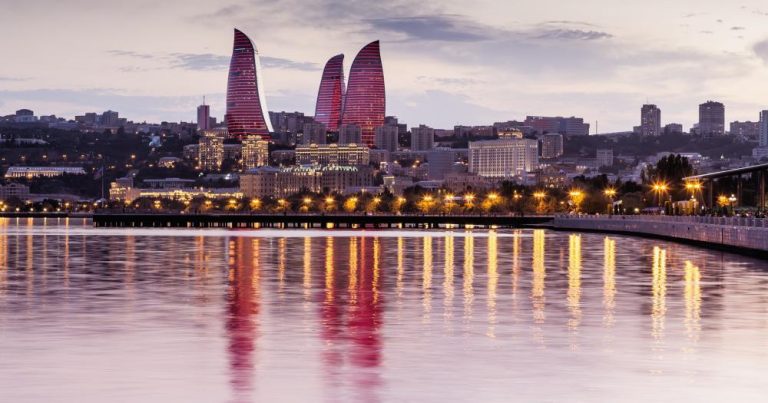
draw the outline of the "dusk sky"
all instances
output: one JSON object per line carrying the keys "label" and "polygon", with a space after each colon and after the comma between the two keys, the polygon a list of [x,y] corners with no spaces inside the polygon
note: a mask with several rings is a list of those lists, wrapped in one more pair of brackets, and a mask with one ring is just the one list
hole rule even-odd
{"label": "dusk sky", "polygon": [[87,111],[116,110],[133,121],[194,121],[196,108],[205,94],[215,117],[223,118],[228,65],[232,44],[232,27],[240,28],[253,39],[262,56],[264,86],[270,110],[300,111],[312,115],[322,67],[333,54],[344,53],[346,71],[358,50],[371,41],[380,39],[387,91],[387,115],[397,115],[410,126],[422,123],[439,128],[524,118],[528,115],[574,115],[599,124],[599,132],[624,131],[639,123],[640,106],[647,101],[661,106],[663,123],[678,122],[688,129],[697,118],[697,104],[712,98],[726,104],[726,120],[757,120],[759,111],[768,107],[768,4],[760,0],[733,2],[706,0],[622,2],[614,0],[550,1],[394,1],[276,0],[216,2],[208,0],[132,1],[56,0],[3,0],[0,21],[3,55],[0,59],[0,115],[10,114],[22,107],[69,118]]}

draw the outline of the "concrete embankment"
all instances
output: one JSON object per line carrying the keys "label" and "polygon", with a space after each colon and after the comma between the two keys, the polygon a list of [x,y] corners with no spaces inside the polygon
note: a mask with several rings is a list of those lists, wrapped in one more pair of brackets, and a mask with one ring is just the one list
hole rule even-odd
{"label": "concrete embankment", "polygon": [[556,216],[552,223],[552,229],[603,232],[644,236],[695,244],[700,246],[750,254],[758,254],[762,257],[768,257],[768,219],[745,218],[739,217],[692,217],[670,216]]}

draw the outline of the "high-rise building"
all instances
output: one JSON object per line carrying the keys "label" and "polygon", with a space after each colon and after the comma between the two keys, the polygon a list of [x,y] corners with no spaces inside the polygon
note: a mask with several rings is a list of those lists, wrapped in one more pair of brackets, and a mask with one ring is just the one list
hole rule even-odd
{"label": "high-rise building", "polygon": [[296,164],[301,165],[313,164],[324,165],[368,165],[370,160],[370,149],[364,145],[354,144],[341,145],[337,144],[321,145],[313,144],[296,146],[295,153]]}
{"label": "high-rise building", "polygon": [[723,104],[719,102],[708,101],[699,105],[698,134],[705,136],[711,136],[724,135],[725,131],[725,109]]}
{"label": "high-rise building", "polygon": [[758,137],[760,147],[768,147],[768,110],[762,110],[759,115],[759,139]]}
{"label": "high-rise building", "polygon": [[429,150],[433,148],[434,144],[434,129],[423,124],[416,127],[411,127],[411,151],[420,151]]}
{"label": "high-rise building", "polygon": [[349,144],[363,144],[362,130],[361,126],[354,124],[344,124],[339,128],[338,142],[340,145]]}
{"label": "high-rise building", "polygon": [[549,133],[543,135],[542,140],[542,147],[541,154],[542,158],[546,159],[550,159],[560,157],[563,153],[563,135],[556,133]]}
{"label": "high-rise building", "polygon": [[524,125],[539,133],[558,133],[569,136],[588,135],[590,126],[589,124],[584,122],[583,118],[571,117],[555,117],[533,116],[527,116]]}
{"label": "high-rise building", "polygon": [[278,112],[269,111],[269,118],[275,133],[297,133],[302,131],[304,124],[314,122],[313,118],[309,116],[305,116],[303,112],[288,112],[284,111]]}
{"label": "high-rise building", "polygon": [[355,124],[360,126],[362,130],[362,141],[371,148],[374,144],[374,134],[375,128],[383,125],[385,116],[385,87],[383,69],[380,54],[379,41],[375,41],[362,48],[355,58],[351,66],[347,90],[344,101],[342,124]]}
{"label": "high-rise building", "polygon": [[200,170],[209,172],[214,171],[220,171],[224,158],[224,149],[223,138],[215,131],[206,131],[202,133],[199,142],[199,152],[198,161]]}
{"label": "high-rise building", "polygon": [[539,164],[538,157],[538,141],[531,139],[520,139],[513,138],[509,139],[476,141],[469,142],[469,172],[482,177],[499,178],[508,178],[521,175],[538,169]]}
{"label": "high-rise building", "polygon": [[385,124],[384,126],[380,126],[375,129],[375,144],[376,148],[393,152],[397,151],[399,143],[398,139],[399,135],[399,129],[397,125],[391,125]]}
{"label": "high-rise building", "polygon": [[226,119],[228,131],[232,137],[243,138],[249,135],[261,135],[266,141],[270,139],[269,134],[273,131],[271,123],[268,117],[266,101],[263,90],[263,81],[261,77],[261,67],[257,50],[249,38],[242,32],[235,28],[234,35],[233,53],[230,64],[227,92],[227,106]]}
{"label": "high-rise building", "polygon": [[661,110],[656,105],[650,104],[644,104],[641,109],[641,120],[640,131],[643,136],[657,136],[661,135]]}
{"label": "high-rise building", "polygon": [[250,169],[262,166],[268,165],[269,152],[268,151],[268,142],[260,137],[262,136],[250,135],[242,140],[242,146],[241,150],[242,158],[242,165],[244,169]]}
{"label": "high-rise building", "polygon": [[612,149],[597,149],[596,154],[596,164],[599,168],[605,166],[609,167],[613,165],[614,158]]}
{"label": "high-rise building", "polygon": [[344,55],[340,54],[328,60],[323,71],[317,99],[314,120],[325,125],[328,131],[334,132],[338,131],[342,116],[342,108],[344,101],[345,86],[343,65]]}
{"label": "high-rise building", "polygon": [[205,131],[203,130],[208,130],[212,128],[211,123],[210,110],[210,106],[205,104],[197,106],[197,120],[198,130]]}
{"label": "high-rise building", "polygon": [[304,123],[303,129],[302,144],[308,145],[309,144],[327,144],[327,132],[326,125],[322,123],[316,122]]}
{"label": "high-rise building", "polygon": [[119,112],[109,110],[104,112],[100,117],[99,122],[101,126],[108,127],[117,127],[119,124]]}

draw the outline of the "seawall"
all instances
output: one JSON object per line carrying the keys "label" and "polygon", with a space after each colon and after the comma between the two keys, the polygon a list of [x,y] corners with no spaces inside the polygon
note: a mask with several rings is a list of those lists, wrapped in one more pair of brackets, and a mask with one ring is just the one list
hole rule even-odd
{"label": "seawall", "polygon": [[768,219],[733,217],[701,217],[679,216],[556,216],[552,223],[553,230],[571,230],[616,233],[620,234],[644,236],[689,243],[699,246],[768,257]]}

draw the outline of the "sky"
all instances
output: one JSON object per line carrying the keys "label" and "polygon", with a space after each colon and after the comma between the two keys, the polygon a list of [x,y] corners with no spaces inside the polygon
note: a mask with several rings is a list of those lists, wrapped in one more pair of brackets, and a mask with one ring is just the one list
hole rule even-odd
{"label": "sky", "polygon": [[344,52],[347,73],[355,54],[367,43],[380,39],[387,95],[387,112],[412,126],[421,123],[440,128],[524,119],[526,115],[581,116],[602,132],[626,131],[638,124],[641,104],[654,103],[662,109],[662,123],[682,123],[687,130],[697,119],[698,104],[711,99],[726,104],[726,121],[756,120],[760,110],[768,108],[768,4],[763,0],[725,2],[721,0],[559,0],[439,0],[406,1],[330,0],[162,0],[101,1],[89,0],[0,0],[0,116],[25,106],[40,115],[54,114],[69,118],[88,111],[118,110],[122,116],[135,121],[195,121],[195,109],[205,95],[214,116],[224,117],[227,74],[234,27],[243,30],[255,43],[261,55],[263,84],[269,110],[300,111],[312,116],[322,68],[329,57]]}

